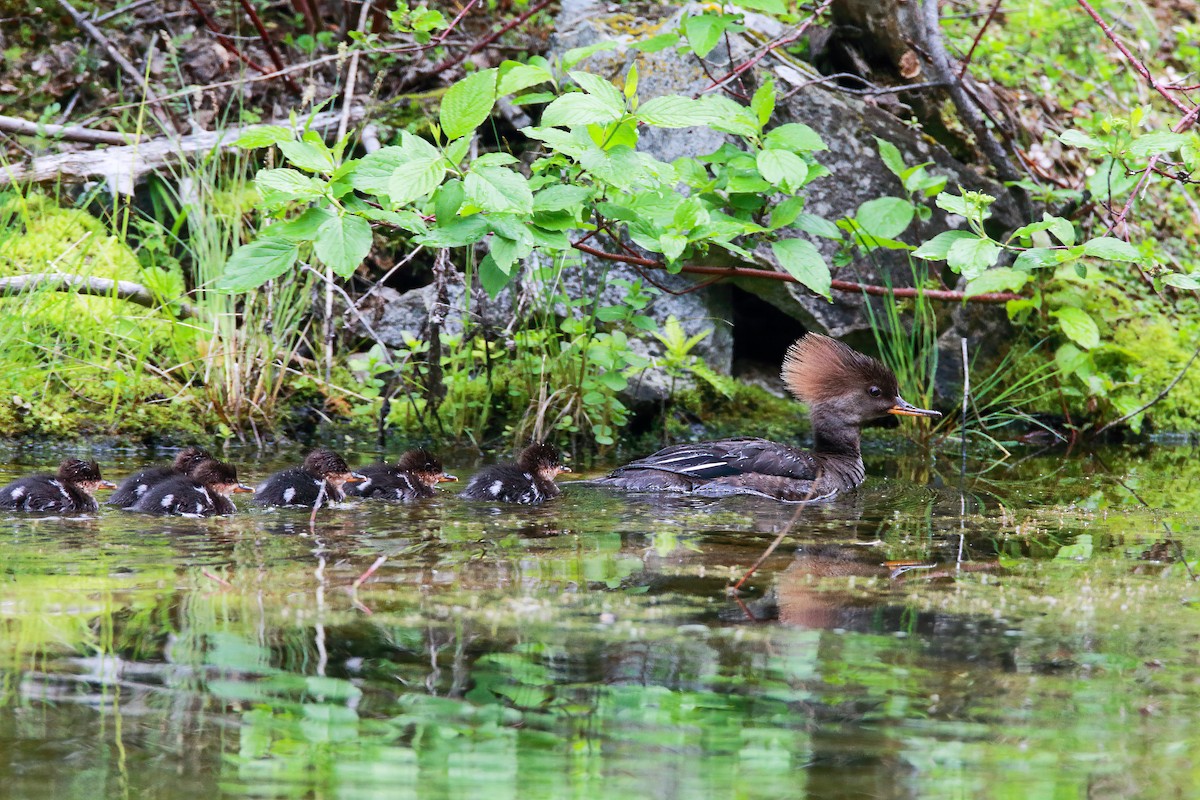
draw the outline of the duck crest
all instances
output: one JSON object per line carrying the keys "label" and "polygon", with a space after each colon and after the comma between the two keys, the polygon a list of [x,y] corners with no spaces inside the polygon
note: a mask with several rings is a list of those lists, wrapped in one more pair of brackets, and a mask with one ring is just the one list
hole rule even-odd
{"label": "duck crest", "polygon": [[893,372],[876,359],[858,352],[839,341],[817,333],[808,333],[789,347],[782,365],[781,376],[789,391],[800,401],[810,405],[831,400],[865,385],[877,385],[889,398],[898,394],[897,381]]}

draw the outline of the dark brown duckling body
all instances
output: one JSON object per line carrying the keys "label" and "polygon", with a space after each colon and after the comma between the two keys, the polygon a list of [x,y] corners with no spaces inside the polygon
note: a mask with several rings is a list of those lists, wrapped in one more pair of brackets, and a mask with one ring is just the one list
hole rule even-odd
{"label": "dark brown duckling body", "polygon": [[211,459],[211,455],[201,447],[189,446],[178,453],[171,465],[165,465],[149,468],[126,478],[109,498],[106,504],[129,510],[151,488],[159,483],[175,477],[186,477],[192,469],[202,462]]}
{"label": "dark brown duckling body", "polygon": [[231,465],[211,459],[206,459],[195,465],[187,475],[176,475],[151,486],[129,510],[156,515],[199,516],[212,516],[233,514],[236,510],[228,495],[235,493],[247,493],[255,491],[240,483],[235,468]]}
{"label": "dark brown duckling body", "polygon": [[55,475],[35,475],[19,479],[0,489],[0,509],[34,512],[56,512],[60,513],[97,511],[98,505],[92,494],[96,489],[114,488],[115,484],[102,479],[97,462],[71,458],[63,461]]}
{"label": "dark brown duckling body", "polygon": [[361,481],[362,477],[351,471],[344,459],[335,452],[325,449],[317,449],[308,454],[302,466],[277,472],[256,488],[255,504],[266,506],[289,506],[314,507],[320,498],[322,504],[341,502],[345,499],[344,485],[349,482]]}
{"label": "dark brown duckling body", "polygon": [[557,475],[571,470],[561,464],[558,450],[551,444],[539,443],[525,448],[514,463],[502,463],[486,467],[471,478],[461,496],[470,499],[505,503],[540,504],[561,494],[561,489],[554,480]]}
{"label": "dark brown duckling body", "polygon": [[687,493],[705,496],[756,495],[787,502],[803,502],[829,498],[858,486],[866,477],[860,449],[860,430],[863,424],[890,414],[937,417],[940,413],[912,406],[900,397],[896,376],[884,364],[837,341],[817,334],[808,334],[789,347],[782,369],[782,379],[795,397],[808,405],[815,442],[811,452],[759,438],[730,439],[672,446],[620,467],[594,484],[631,491]]}
{"label": "dark brown duckling body", "polygon": [[393,500],[407,502],[436,496],[436,484],[448,481],[457,481],[456,477],[445,472],[441,461],[426,449],[418,449],[405,452],[395,465],[380,463],[359,468],[355,471],[363,477],[362,481],[348,485],[345,490],[347,496]]}

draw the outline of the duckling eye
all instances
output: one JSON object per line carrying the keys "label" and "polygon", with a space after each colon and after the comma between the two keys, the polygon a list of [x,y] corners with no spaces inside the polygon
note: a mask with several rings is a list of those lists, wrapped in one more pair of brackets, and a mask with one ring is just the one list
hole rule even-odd
{"label": "duckling eye", "polygon": [[871,386],[868,390],[868,394],[873,397],[880,397],[882,394],[882,390],[877,386]]}

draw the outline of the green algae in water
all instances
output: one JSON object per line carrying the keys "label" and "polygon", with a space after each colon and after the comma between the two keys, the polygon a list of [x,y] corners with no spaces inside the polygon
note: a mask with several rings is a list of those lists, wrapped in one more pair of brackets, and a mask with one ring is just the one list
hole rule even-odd
{"label": "green algae in water", "polygon": [[[855,496],[803,511],[788,538],[735,600],[725,591],[790,520],[795,509],[749,498],[724,501],[620,496],[578,486],[545,508],[503,509],[446,498],[411,507],[364,503],[322,512],[312,529],[303,511],[252,511],[221,520],[155,519],[105,510],[91,518],[0,517],[0,741],[0,779],[11,797],[812,797],[979,797],[1186,796],[1196,784],[1194,712],[1200,693],[1200,595],[1180,557],[1196,559],[1195,468],[1189,450],[1158,449],[1066,458],[1053,454],[959,478],[951,465],[908,456],[868,465],[873,476]],[[357,592],[351,584],[382,555],[388,559]],[[257,464],[241,469],[251,481],[279,465]],[[119,478],[134,464],[108,469]]]}

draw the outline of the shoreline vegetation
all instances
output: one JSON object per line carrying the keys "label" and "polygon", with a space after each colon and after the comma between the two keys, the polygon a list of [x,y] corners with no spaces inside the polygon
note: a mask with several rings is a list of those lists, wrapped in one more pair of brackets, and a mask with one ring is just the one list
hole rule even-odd
{"label": "shoreline vegetation", "polygon": [[1200,25],[1152,2],[1136,17],[1119,4],[1057,1],[960,15],[931,3],[879,14],[852,0],[797,5],[768,0],[716,8],[551,7],[548,2],[355,8],[349,18],[310,2],[294,17],[281,8],[185,6],[165,16],[155,5],[112,9],[61,0],[55,8],[25,7],[2,41],[0,204],[0,442],[12,445],[239,443],[260,447],[330,437],[380,446],[419,441],[495,450],[543,438],[601,460],[674,441],[750,433],[793,442],[804,429],[802,406],[783,398],[776,370],[783,347],[806,330],[823,331],[881,355],[914,403],[953,412],[921,441],[1009,452],[1017,441],[1058,442],[1200,429],[1196,237],[1200,146],[1185,65],[1194,63]]}

